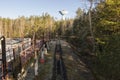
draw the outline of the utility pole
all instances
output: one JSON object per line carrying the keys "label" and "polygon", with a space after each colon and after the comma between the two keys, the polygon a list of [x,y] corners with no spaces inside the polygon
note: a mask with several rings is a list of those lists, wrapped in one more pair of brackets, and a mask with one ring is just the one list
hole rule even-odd
{"label": "utility pole", "polygon": [[35,44],[36,46],[36,42],[35,31],[33,37],[33,42],[34,52],[35,56],[34,57],[35,61],[34,65],[35,67],[34,66],[35,72],[35,77],[39,76],[38,75],[38,54]]}
{"label": "utility pole", "polygon": [[33,34],[33,43],[32,41],[33,45],[34,57],[35,62],[34,63],[34,69],[35,75],[37,78],[38,74],[38,57],[36,48],[35,44],[36,46],[36,35],[34,31]]}

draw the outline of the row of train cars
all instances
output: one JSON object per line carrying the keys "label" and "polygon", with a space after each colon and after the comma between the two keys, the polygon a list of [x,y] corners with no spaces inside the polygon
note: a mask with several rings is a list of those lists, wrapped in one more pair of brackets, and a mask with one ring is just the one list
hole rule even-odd
{"label": "row of train cars", "polygon": [[[17,78],[19,72],[20,74],[23,67],[24,68],[31,58],[34,57],[34,52],[31,38],[25,38],[21,40],[20,38],[15,38],[17,39],[6,39],[6,63],[7,75],[11,75],[14,77],[12,78]],[[0,80],[2,79],[3,72],[2,71],[2,67],[3,69],[2,65],[2,61],[0,61],[0,78],[1,78]],[[38,45],[36,45],[39,49],[42,45],[43,43],[42,39],[41,41],[37,41],[36,44]],[[0,47],[0,59],[2,58],[1,45]]]}

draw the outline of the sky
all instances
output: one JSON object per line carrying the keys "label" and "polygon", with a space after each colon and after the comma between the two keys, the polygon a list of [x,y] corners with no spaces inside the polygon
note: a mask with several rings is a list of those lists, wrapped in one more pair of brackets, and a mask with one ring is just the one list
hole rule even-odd
{"label": "sky", "polygon": [[49,14],[57,19],[60,19],[61,18],[61,14],[60,16],[59,11],[64,10],[68,11],[68,14],[65,15],[66,18],[74,18],[76,14],[75,11],[76,13],[76,11],[79,7],[83,9],[86,9],[87,8],[89,3],[84,0],[1,0],[0,3],[0,16],[6,18],[16,18],[20,16],[24,16],[28,17],[32,15],[39,15],[37,16],[41,15],[46,12],[49,13]]}

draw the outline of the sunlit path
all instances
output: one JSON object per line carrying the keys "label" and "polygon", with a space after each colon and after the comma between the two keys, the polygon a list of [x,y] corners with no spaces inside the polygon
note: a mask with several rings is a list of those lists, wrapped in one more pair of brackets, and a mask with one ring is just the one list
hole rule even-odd
{"label": "sunlit path", "polygon": [[0,80],[120,80],[120,22],[120,0],[51,0],[11,0],[1,0],[0,5],[0,63]]}

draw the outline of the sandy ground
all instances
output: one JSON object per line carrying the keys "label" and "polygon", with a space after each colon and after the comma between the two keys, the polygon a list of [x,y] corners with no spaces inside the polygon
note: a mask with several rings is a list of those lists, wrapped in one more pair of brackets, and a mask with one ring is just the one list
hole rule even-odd
{"label": "sandy ground", "polygon": [[[87,68],[85,63],[83,62],[82,61],[78,56],[76,56],[74,52],[75,52],[67,42],[61,40],[61,42],[60,40],[63,52],[63,55],[62,55],[64,63],[66,68],[68,80],[94,80],[93,76],[89,69]],[[45,55],[45,63],[40,63],[40,56],[38,59],[38,65],[39,63],[38,70],[38,76],[35,77],[34,74],[34,70],[33,68],[35,67],[31,67],[29,71],[28,72],[27,76],[29,76],[24,80],[51,80],[53,65],[53,56],[56,42],[54,41],[52,41],[50,45],[50,50],[48,51],[48,55]]]}

